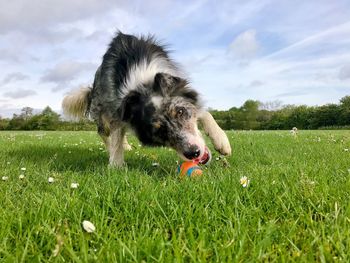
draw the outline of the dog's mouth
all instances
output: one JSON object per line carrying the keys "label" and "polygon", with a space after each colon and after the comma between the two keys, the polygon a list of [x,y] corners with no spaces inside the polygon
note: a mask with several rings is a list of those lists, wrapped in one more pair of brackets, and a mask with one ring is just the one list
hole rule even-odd
{"label": "dog's mouth", "polygon": [[209,151],[205,144],[205,143],[199,131],[197,129],[197,132],[193,134],[194,133],[189,133],[185,134],[182,136],[182,140],[174,147],[177,151],[179,156],[184,160],[187,161],[193,161],[197,162],[200,160],[205,160],[207,159],[209,155]]}
{"label": "dog's mouth", "polygon": [[194,161],[200,164],[201,164],[205,165],[209,163],[212,157],[210,150],[205,145],[205,149],[203,155],[199,158],[195,159]]}
{"label": "dog's mouth", "polygon": [[184,160],[187,161],[192,161],[196,163],[202,164],[204,165],[209,163],[212,157],[211,153],[208,147],[206,146],[204,146],[203,149],[201,149],[198,155],[199,156],[195,156],[195,155],[191,158],[186,154],[182,152],[178,151],[179,156]]}

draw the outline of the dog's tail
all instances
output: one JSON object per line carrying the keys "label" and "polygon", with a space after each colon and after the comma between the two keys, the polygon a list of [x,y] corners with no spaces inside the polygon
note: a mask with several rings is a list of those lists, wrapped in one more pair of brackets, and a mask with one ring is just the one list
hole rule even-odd
{"label": "dog's tail", "polygon": [[89,107],[90,101],[91,87],[82,87],[79,89],[71,92],[65,96],[62,102],[62,107],[64,115],[76,119],[81,119],[85,117],[87,115]]}

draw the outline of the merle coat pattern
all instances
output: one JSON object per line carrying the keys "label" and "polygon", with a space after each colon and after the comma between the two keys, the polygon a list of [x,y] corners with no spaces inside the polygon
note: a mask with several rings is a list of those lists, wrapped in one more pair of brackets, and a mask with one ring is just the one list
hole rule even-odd
{"label": "merle coat pattern", "polygon": [[110,165],[119,166],[123,164],[123,149],[130,149],[125,136],[126,128],[130,128],[144,145],[155,146],[168,146],[173,148],[185,159],[199,158],[204,154],[205,148],[204,141],[197,127],[197,120],[201,121],[205,131],[212,140],[215,148],[223,154],[231,154],[231,148],[225,133],[219,127],[209,113],[203,110],[198,93],[191,88],[185,76],[174,62],[168,57],[168,52],[151,37],[137,37],[123,34],[119,32],[113,40],[103,58],[102,63],[96,73],[92,88],[83,88],[66,96],[63,102],[63,109],[66,114],[76,117],[81,117],[85,114],[90,115],[96,122],[99,134],[106,144],[110,157]]}

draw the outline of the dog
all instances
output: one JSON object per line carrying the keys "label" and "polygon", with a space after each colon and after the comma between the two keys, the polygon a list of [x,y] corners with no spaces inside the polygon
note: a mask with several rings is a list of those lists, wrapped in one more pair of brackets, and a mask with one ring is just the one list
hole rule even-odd
{"label": "dog", "polygon": [[64,114],[76,118],[82,118],[89,115],[96,123],[98,133],[105,143],[109,153],[109,165],[118,167],[124,164],[124,150],[130,150],[131,146],[127,143],[126,130],[131,129],[143,145],[150,146],[166,146],[175,149],[184,160],[191,160],[201,158],[206,150],[205,142],[197,125],[198,120],[202,123],[204,131],[210,138],[216,150],[225,155],[231,155],[231,146],[225,133],[218,125],[210,113],[204,110],[199,95],[190,85],[185,75],[180,68],[170,57],[164,46],[158,44],[153,36],[144,36],[138,37],[118,32],[112,40],[95,75],[92,87],[84,87],[69,94],[63,99],[62,106]]}

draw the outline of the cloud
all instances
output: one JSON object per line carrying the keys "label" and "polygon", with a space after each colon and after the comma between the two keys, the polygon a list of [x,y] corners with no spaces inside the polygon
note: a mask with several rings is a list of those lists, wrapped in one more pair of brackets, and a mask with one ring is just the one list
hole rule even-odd
{"label": "cloud", "polygon": [[259,49],[259,44],[256,38],[256,31],[252,29],[244,32],[239,35],[234,39],[230,45],[229,49],[231,53],[232,53],[237,57],[241,59],[248,59],[254,57]]}
{"label": "cloud", "polygon": [[83,19],[100,14],[117,7],[119,5],[119,1],[97,0],[76,0],[72,1],[68,0],[57,0],[43,1],[39,0],[25,1],[12,1],[0,0],[0,4],[3,8],[0,9],[0,33],[7,33],[13,30],[27,30],[33,28],[53,25],[54,24],[66,23]]}
{"label": "cloud", "polygon": [[41,78],[41,82],[50,82],[58,85],[52,91],[57,91],[66,88],[68,83],[75,79],[82,73],[91,71],[92,72],[97,69],[97,65],[89,62],[66,61],[54,65],[54,67],[46,71],[46,72]]}
{"label": "cloud", "polygon": [[[206,0],[194,0],[189,3],[183,0],[147,1],[132,0],[128,1],[92,0],[52,0],[48,1],[0,0],[0,65],[3,70],[0,74],[0,86],[7,73],[22,72],[30,76],[29,80],[19,81],[14,88],[34,89],[38,92],[37,96],[21,100],[10,100],[17,108],[27,105],[42,109],[48,102],[55,110],[60,108],[62,94],[65,88],[72,88],[81,83],[90,82],[97,67],[89,62],[99,64],[114,31],[119,29],[126,33],[139,35],[151,33],[175,50],[171,55],[177,61],[184,65],[191,78],[191,84],[208,99],[208,106],[224,109],[240,105],[247,99],[252,98],[264,101],[282,95],[286,103],[305,103],[312,104],[333,101],[348,93],[349,81],[347,66],[350,60],[350,2],[345,0],[333,1],[326,0],[308,1],[247,0],[243,2],[236,0],[223,0],[217,3]],[[299,95],[301,90],[308,90],[312,88],[307,94]]]}
{"label": "cloud", "polygon": [[339,77],[340,80],[343,80],[350,79],[350,64],[348,65],[346,65],[340,68],[338,77]]}
{"label": "cloud", "polygon": [[308,36],[307,37],[281,49],[265,57],[266,58],[271,58],[295,55],[299,56],[303,54],[308,55],[317,53],[315,51],[321,52],[334,51],[334,47],[337,47],[337,50],[344,46],[348,51],[348,46],[350,43],[348,36],[350,35],[350,23],[348,20],[347,22],[333,26],[329,28]]}
{"label": "cloud", "polygon": [[252,81],[249,85],[249,87],[256,87],[261,86],[265,84],[264,82],[257,80]]}
{"label": "cloud", "polygon": [[103,30],[95,30],[95,31],[88,35],[83,38],[84,40],[93,41],[105,40],[111,38],[111,34],[107,31]]}
{"label": "cloud", "polygon": [[294,91],[286,92],[275,95],[276,98],[285,97],[301,96],[304,95],[311,93],[310,91],[306,90],[298,90]]}
{"label": "cloud", "polygon": [[0,105],[0,119],[3,118],[8,118],[12,117],[14,113],[19,113],[21,109],[15,108],[17,106],[12,104],[8,103],[10,104],[4,104]]}
{"label": "cloud", "polygon": [[14,50],[10,48],[1,48],[0,51],[0,61],[20,62],[20,59],[18,54],[19,53]]}
{"label": "cloud", "polygon": [[39,29],[34,29],[28,30],[23,38],[28,42],[32,44],[41,44],[41,45],[46,42],[47,43],[53,45],[58,45],[66,41],[81,37],[85,34],[84,33],[81,29],[75,28],[54,29],[52,28],[37,28]]}
{"label": "cloud", "polygon": [[30,79],[28,78],[30,77],[20,72],[12,72],[14,73],[10,73],[6,75],[3,79],[2,84],[4,85],[9,83],[12,82],[24,80]]}
{"label": "cloud", "polygon": [[14,99],[23,98],[32,96],[37,95],[36,91],[28,89],[18,89],[15,91],[11,91],[3,93],[3,96],[6,97]]}

